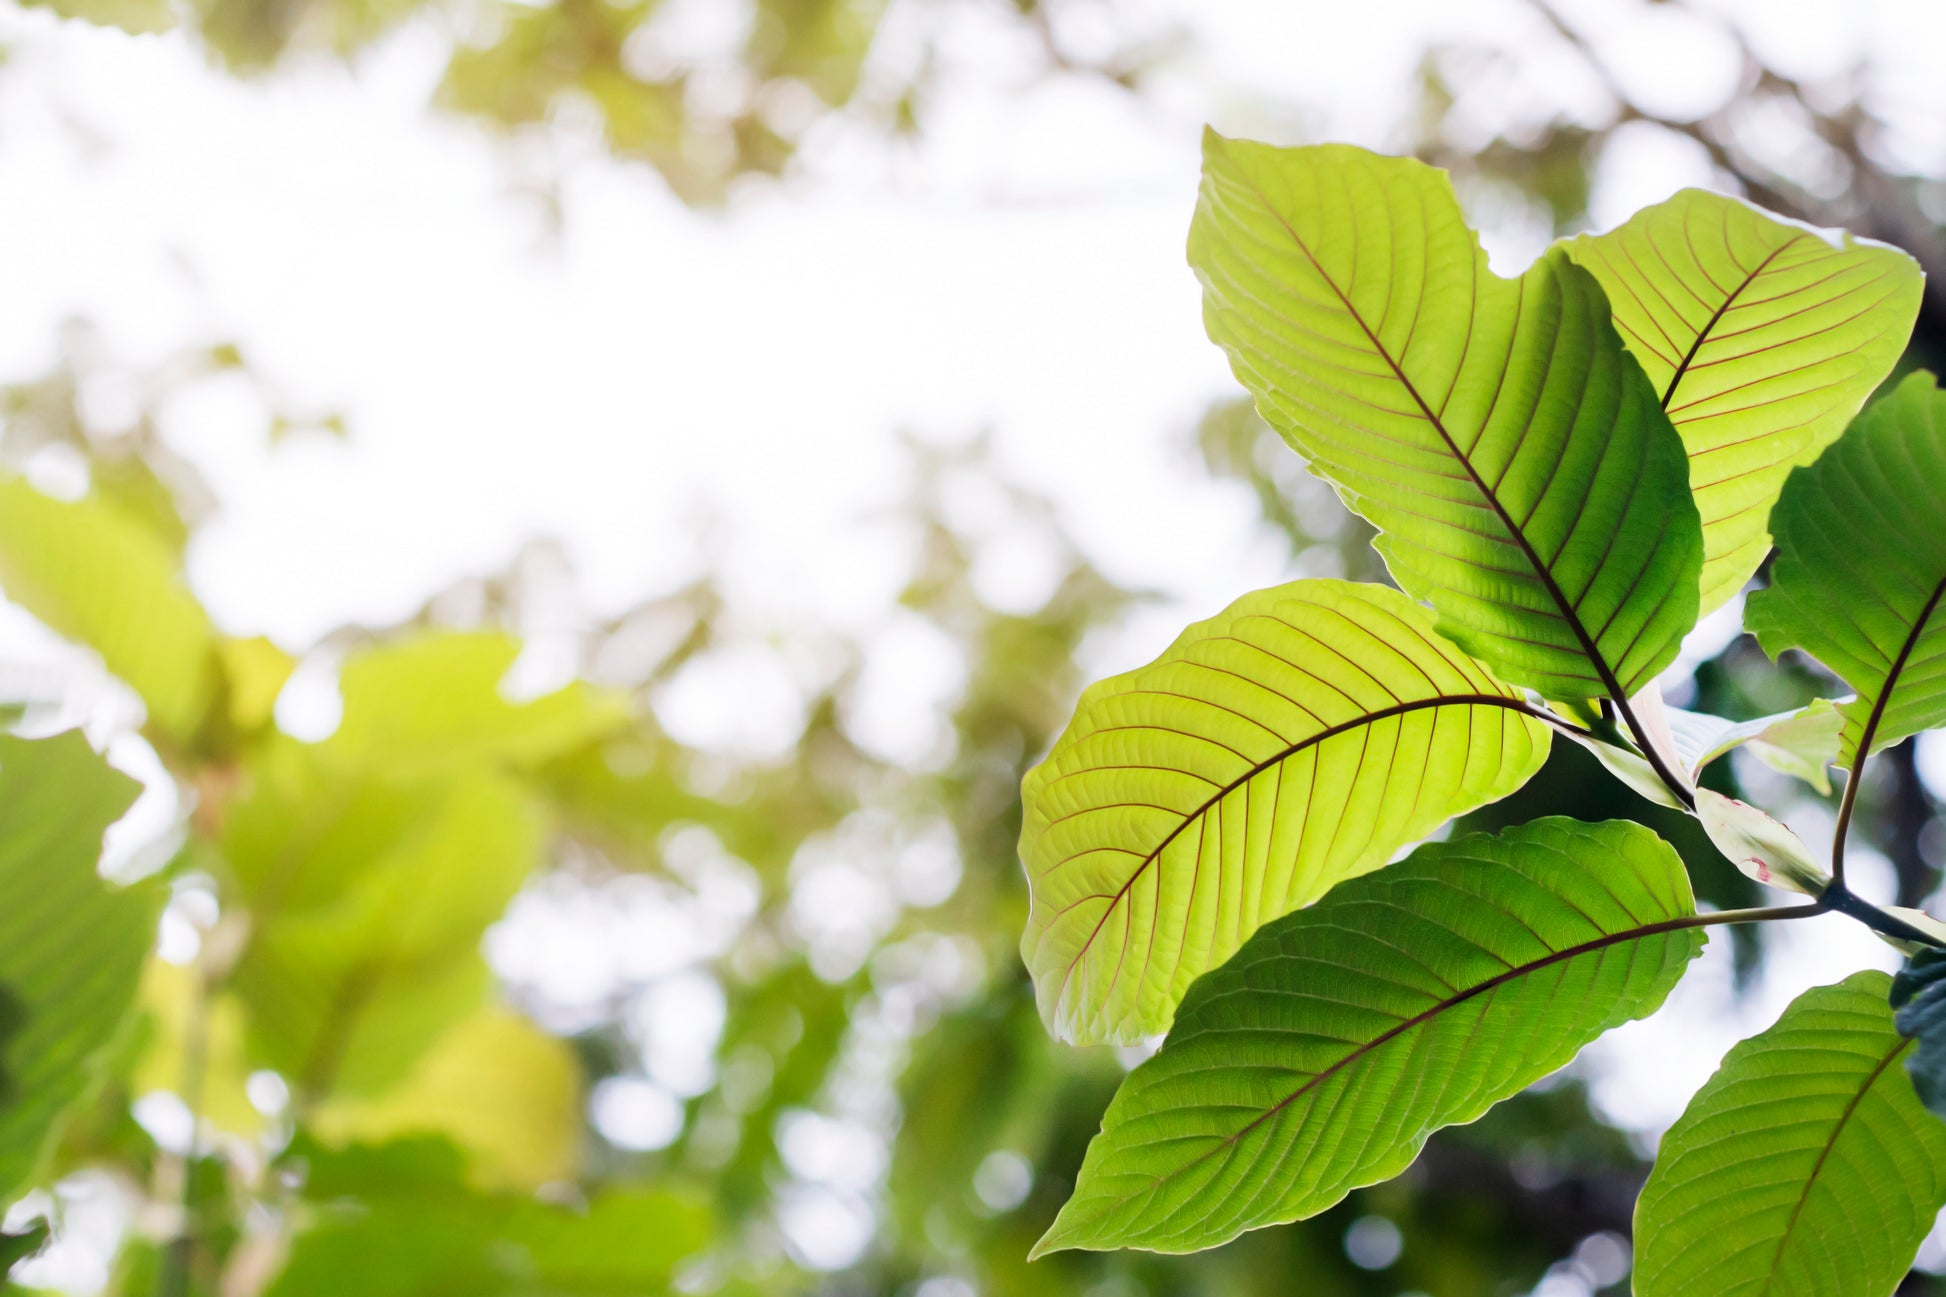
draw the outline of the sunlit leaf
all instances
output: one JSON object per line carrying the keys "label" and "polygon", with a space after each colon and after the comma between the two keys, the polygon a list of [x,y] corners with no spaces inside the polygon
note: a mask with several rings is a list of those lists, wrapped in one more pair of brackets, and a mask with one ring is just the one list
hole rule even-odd
{"label": "sunlit leaf", "polygon": [[1682,445],[1638,364],[1623,350],[1598,284],[1557,247],[1515,281],[1493,275],[1444,175],[1419,163],[1337,145],[1280,149],[1206,135],[1204,182],[1190,237],[1190,260],[1204,284],[1205,324],[1266,419],[1382,533],[1376,544],[1400,585],[1438,610],[1440,631],[1510,681],[1560,699],[1636,695],[1671,660],[1696,619],[1702,540]]}
{"label": "sunlit leaf", "polygon": [[1376,868],[1447,819],[1514,791],[1542,765],[1549,735],[1518,694],[1435,633],[1426,611],[1389,587],[1319,580],[1297,582],[1248,595],[1212,619],[1189,627],[1155,663],[1090,687],[1066,733],[1024,783],[1025,819],[1020,847],[1034,903],[1022,944],[1044,1019],[1058,1036],[1080,1042],[1127,1041],[1164,1030],[1189,983],[1230,956],[1260,924],[1317,899],[1344,879]]}
{"label": "sunlit leaf", "polygon": [[1703,521],[1702,612],[1713,610],[1741,589],[1769,551],[1766,520],[1792,466],[1811,463],[1835,438],[1901,357],[1918,311],[1924,276],[1913,258],[1890,246],[1777,218],[1739,199],[1688,188],[1603,235],[1584,235],[1566,243],[1567,254],[1595,275],[1608,295],[1616,325],[1689,450],[1691,484]]}
{"label": "sunlit leaf", "polygon": [[492,1005],[455,1026],[439,1038],[402,1081],[374,1097],[338,1099],[319,1106],[310,1117],[312,1129],[321,1138],[335,1142],[377,1143],[399,1136],[419,1134],[445,1135],[466,1153],[469,1183],[481,1188],[531,1188],[572,1177],[579,1151],[581,1104],[580,1070],[569,1047],[513,1011]]}
{"label": "sunlit leaf", "polygon": [[208,715],[217,680],[212,628],[204,611],[185,586],[166,545],[116,508],[98,500],[56,501],[16,478],[0,480],[0,591],[56,631],[97,651],[110,671],[141,696],[155,727],[177,742],[191,741]]}
{"label": "sunlit leaf", "polygon": [[1946,1127],[1922,1108],[1899,1061],[1912,1047],[1894,1028],[1885,974],[1869,970],[1799,996],[1772,1028],[1735,1046],[1661,1142],[1655,1168],[1636,1206],[1635,1292],[1641,1297],[1757,1297],[1885,1297],[1897,1286],[1946,1198]]}
{"label": "sunlit leaf", "polygon": [[1434,1128],[1469,1121],[1563,1064],[1604,1030],[1654,1011],[1702,946],[1687,878],[1674,851],[1646,829],[1617,820],[1593,826],[1559,818],[1420,849],[1402,863],[1342,885],[1315,906],[1265,925],[1230,962],[1194,985],[1162,1050],[1125,1080],[1087,1153],[1073,1197],[1036,1249],[1139,1247],[1174,1253],[1214,1246],[1245,1230],[1316,1215],[1357,1187],[1392,1177],[1411,1163]]}
{"label": "sunlit leaf", "polygon": [[1768,654],[1801,647],[1845,679],[1858,695],[1837,707],[1845,719],[1839,763],[1852,770],[1868,755],[1919,730],[1946,723],[1946,615],[1936,615],[1946,588],[1946,395],[1939,392],[1930,373],[1911,374],[1855,421],[1849,432],[1812,465],[1793,472],[1772,515],[1778,550],[1769,587],[1749,598],[1746,622]]}
{"label": "sunlit leaf", "polygon": [[96,873],[104,831],[131,806],[139,786],[106,765],[77,731],[38,742],[0,735],[0,1001],[10,1028],[0,1039],[0,1203],[8,1202],[33,1179],[45,1155],[58,1139],[71,1104],[99,1082],[113,1043],[131,1019],[144,957],[152,941],[160,897],[154,887],[116,888]]}

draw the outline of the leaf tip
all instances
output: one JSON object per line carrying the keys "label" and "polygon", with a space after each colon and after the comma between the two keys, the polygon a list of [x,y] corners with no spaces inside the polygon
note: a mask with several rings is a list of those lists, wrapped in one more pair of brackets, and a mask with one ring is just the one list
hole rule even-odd
{"label": "leaf tip", "polygon": [[1030,1263],[1052,1253],[1070,1250],[1072,1245],[1064,1240],[1062,1217],[1058,1217],[1049,1228],[1035,1243],[1027,1255],[1027,1259]]}

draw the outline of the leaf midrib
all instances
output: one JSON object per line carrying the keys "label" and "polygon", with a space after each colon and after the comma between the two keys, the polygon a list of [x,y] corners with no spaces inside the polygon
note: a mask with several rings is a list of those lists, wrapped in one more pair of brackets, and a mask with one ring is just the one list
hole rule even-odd
{"label": "leaf midrib", "polygon": [[1269,1107],[1232,1134],[1182,1166],[1152,1178],[1150,1190],[1190,1170],[1208,1158],[1226,1150],[1258,1126],[1271,1119],[1315,1087],[1389,1041],[1490,990],[1560,962],[1628,941],[1645,939],[1670,932],[1701,926],[1713,917],[1693,913],[1602,936],[1556,951],[1530,962],[1507,969],[1438,1002],[1353,1049],[1313,1075],[1288,1096]]}
{"label": "leaf midrib", "polygon": [[1661,408],[1667,412],[1675,391],[1687,373],[1700,349],[1729,308],[1737,299],[1776,257],[1808,236],[1800,233],[1780,244],[1765,257],[1723,301],[1705,324],[1678,365],[1661,399]]}
{"label": "leaf midrib", "polygon": [[1853,756],[1854,772],[1871,754],[1871,744],[1901,674],[1946,591],[1946,577],[1942,577],[1920,612],[1891,665],[1862,730],[1857,752]]}
{"label": "leaf midrib", "polygon": [[1839,1138],[1867,1095],[1890,1064],[1914,1042],[1902,1037],[1879,1062],[1848,1102],[1831,1131],[1801,1186],[1798,1198],[1782,1231],[1764,1282],[1763,1291],[1769,1291],[1775,1281],[1778,1268],[1812,1190]]}
{"label": "leaf midrib", "polygon": [[[1568,600],[1550,571],[1493,490],[1484,481],[1417,388],[1300,235],[1258,185],[1246,178],[1245,183],[1311,264],[1390,369],[1506,528],[1581,645],[1583,653],[1600,676],[1600,682],[1632,723],[1633,715],[1617,676],[1605,660],[1578,615],[1578,608]],[[1476,246],[1474,276],[1482,273]],[[1473,326],[1469,319],[1469,338]]]}
{"label": "leaf midrib", "polygon": [[1572,728],[1519,698],[1496,694],[1451,694],[1406,701],[1336,724],[1289,745],[1224,784],[1200,805],[1185,814],[1182,819],[1143,859],[1120,888],[1108,898],[1110,902],[1068,966],[1054,1001],[1058,1003],[1072,974],[1094,943],[1106,922],[1125,899],[1135,884],[1181,834],[1204,817],[1211,809],[1260,774],[1303,751],[1355,729],[1408,713],[1448,706],[1498,706],[1562,728]]}

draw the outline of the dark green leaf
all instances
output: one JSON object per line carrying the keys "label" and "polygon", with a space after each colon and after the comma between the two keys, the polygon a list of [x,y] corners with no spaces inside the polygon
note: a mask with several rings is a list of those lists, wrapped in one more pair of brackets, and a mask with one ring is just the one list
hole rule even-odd
{"label": "dark green leaf", "polygon": [[1875,402],[1815,464],[1793,471],[1771,516],[1778,550],[1769,588],[1750,597],[1746,622],[1772,657],[1789,648],[1803,648],[1845,679],[1859,696],[1838,706],[1845,719],[1839,764],[1853,770],[1870,754],[1917,731],[1946,723],[1946,616],[1938,613],[1946,588],[1946,397],[1923,370],[1904,379],[1892,393]]}
{"label": "dark green leaf", "polygon": [[1703,944],[1687,879],[1673,850],[1646,829],[1619,821],[1590,825],[1557,817],[1489,836],[1423,847],[1402,863],[1341,885],[1316,905],[1266,925],[1225,965],[1193,986],[1162,1049],[1126,1079],[1087,1154],[1073,1197],[1036,1249],[1139,1247],[1177,1253],[1215,1246],[1248,1229],[1316,1215],[1356,1188],[1398,1175],[1437,1127],[1467,1122],[1566,1062],[1604,1030],[1655,1010]]}
{"label": "dark green leaf", "polygon": [[1770,1030],[1736,1045],[1666,1136],[1637,1206],[1635,1288],[1638,1297],[1887,1297],[1906,1271],[1946,1197],[1946,1128],[1923,1110],[1899,1061],[1911,1048],[1894,1028],[1885,974],[1869,970],[1799,996]]}
{"label": "dark green leaf", "polygon": [[1946,1118],[1946,951],[1930,948],[1920,950],[1893,979],[1889,998],[1898,1032],[1914,1042],[1914,1048],[1906,1056],[1906,1066],[1921,1102],[1936,1114]]}

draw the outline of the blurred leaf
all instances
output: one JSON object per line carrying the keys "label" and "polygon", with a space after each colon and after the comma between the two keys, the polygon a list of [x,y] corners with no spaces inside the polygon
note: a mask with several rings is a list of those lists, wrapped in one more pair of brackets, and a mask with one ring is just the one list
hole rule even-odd
{"label": "blurred leaf", "polygon": [[265,1129],[265,1118],[249,1100],[245,1086],[249,1073],[244,1050],[245,1025],[243,1007],[235,995],[221,990],[206,997],[198,985],[200,974],[194,969],[151,957],[143,972],[139,1002],[152,1028],[130,1079],[130,1094],[135,1097],[164,1090],[184,1097],[188,1045],[192,1030],[201,1036],[196,1082],[196,1108],[203,1119],[224,1132],[253,1138]]}
{"label": "blurred leaf", "polygon": [[253,895],[259,921],[233,980],[251,1012],[252,1042],[263,1058],[314,1098],[335,1090],[368,1094],[399,1080],[438,1035],[476,1007],[490,980],[477,945],[540,860],[546,824],[529,794],[507,776],[480,772],[400,788],[364,784],[331,816],[326,808],[266,799],[234,817],[231,858]]}
{"label": "blurred leaf", "polygon": [[684,1151],[713,1170],[718,1200],[726,1216],[736,1220],[763,1209],[782,1159],[775,1140],[780,1117],[790,1109],[808,1106],[823,1089],[842,1051],[856,988],[828,983],[816,977],[801,960],[792,960],[752,987],[735,988],[719,1051],[726,1067],[768,1074],[760,1090],[722,1112],[736,1134],[733,1149],[705,1148],[697,1144],[704,1124],[693,1120],[685,1134]]}
{"label": "blurred leaf", "polygon": [[310,1167],[305,1194],[318,1204],[313,1225],[297,1234],[287,1266],[267,1290],[272,1297],[358,1293],[362,1297],[645,1297],[667,1292],[672,1273],[713,1239],[713,1217],[694,1196],[677,1190],[615,1190],[596,1194],[582,1211],[514,1196],[469,1192],[452,1177],[460,1161],[444,1141],[422,1139],[329,1152],[301,1139],[293,1148]]}
{"label": "blurred leaf", "polygon": [[1035,1250],[1139,1246],[1172,1254],[1213,1246],[1252,1228],[1315,1216],[1354,1188],[1390,1178],[1407,1168],[1436,1127],[1467,1122],[1562,1065],[1607,1029],[1654,1012],[1704,944],[1701,930],[1674,926],[1694,913],[1688,881],[1676,852],[1647,830],[1619,820],[1593,826],[1553,817],[1507,831],[1422,847],[1402,863],[1341,885],[1314,906],[1265,925],[1229,963],[1194,985],[1165,1044],[1124,1081],[1084,1162],[1073,1197]]}
{"label": "blurred leaf", "polygon": [[465,1153],[469,1184],[486,1189],[530,1189],[574,1175],[581,1135],[581,1078],[569,1047],[510,1009],[491,1005],[450,1029],[431,1046],[402,1081],[370,1099],[337,1099],[321,1105],[310,1115],[310,1127],[324,1141],[373,1144],[406,1135],[445,1135]]}
{"label": "blurred leaf", "polygon": [[176,18],[168,0],[26,0],[31,5],[43,5],[64,17],[83,19],[97,24],[116,27],[132,34],[144,34],[169,30],[176,25]]}
{"label": "blurred leaf", "polygon": [[102,1063],[133,1012],[144,957],[153,938],[160,897],[153,886],[115,888],[96,873],[104,831],[132,805],[139,786],[109,767],[77,731],[39,742],[0,735],[0,981],[16,1024],[0,1043],[0,1202],[7,1202],[32,1183],[47,1153],[60,1137],[69,1105],[103,1080]]}
{"label": "blurred leaf", "polygon": [[284,1158],[302,1168],[304,1197],[316,1202],[369,1197],[405,1196],[463,1190],[464,1155],[447,1137],[432,1135],[399,1137],[380,1144],[355,1143],[339,1146],[319,1142],[308,1130],[297,1131]]}
{"label": "blurred leaf", "polygon": [[1026,819],[1020,847],[1035,905],[1021,947],[1049,1030],[1076,1043],[1130,1042],[1168,1028],[1176,1004],[1194,979],[1227,959],[1259,924],[1318,900],[1340,881],[1382,866],[1399,849],[1454,816],[1513,792],[1542,765],[1550,736],[1525,699],[1434,633],[1428,613],[1391,588],[1315,579],[1246,595],[1213,619],[1193,625],[1154,663],[1090,687],[1054,750],[1023,784]]}
{"label": "blurred leaf", "polygon": [[23,1230],[17,1233],[0,1231],[0,1280],[4,1280],[20,1262],[35,1256],[44,1246],[49,1239],[49,1225],[44,1218],[31,1223]]}
{"label": "blurred leaf", "polygon": [[1897,248],[1779,219],[1745,201],[1687,188],[1604,235],[1584,235],[1566,243],[1567,254],[1601,281],[1623,340],[1641,365],[1689,451],[1692,489],[1704,522],[1703,613],[1717,608],[1744,586],[1771,549],[1765,523],[1792,466],[1811,464],[1837,437],[1902,355],[1919,307],[1924,277],[1917,262]]}
{"label": "blurred leaf", "polygon": [[712,1242],[713,1219],[707,1207],[694,1195],[669,1190],[617,1189],[597,1194],[582,1214],[539,1203],[524,1203],[508,1222],[506,1234],[531,1260],[536,1282],[532,1289],[553,1294],[635,1294],[667,1291],[666,1282],[681,1264]]}
{"label": "blurred leaf", "polygon": [[1203,184],[1190,236],[1190,260],[1203,284],[1205,325],[1265,418],[1382,533],[1376,544],[1402,589],[1434,605],[1438,631],[1512,682],[1560,699],[1636,695],[1670,662],[1696,619],[1701,537],[1681,441],[1609,325],[1607,304],[1594,280],[1555,248],[1515,281],[1494,276],[1445,175],[1416,162],[1339,145],[1280,149],[1206,133]]}
{"label": "blurred leaf", "polygon": [[212,628],[203,610],[185,586],[166,547],[138,523],[100,500],[54,501],[19,479],[0,480],[0,590],[56,631],[98,651],[108,668],[141,696],[157,729],[178,743],[191,743],[208,715],[216,683]]}
{"label": "blurred leaf", "polygon": [[1800,995],[1770,1030],[1737,1044],[1666,1135],[1637,1209],[1635,1291],[1643,1297],[1760,1293],[1772,1297],[1884,1297],[1896,1287],[1946,1199],[1946,1129],[1922,1108],[1898,1060],[1909,1046],[1893,1027],[1886,974],[1870,970]]}
{"label": "blurred leaf", "polygon": [[319,747],[320,759],[338,765],[381,765],[389,778],[400,779],[483,765],[528,770],[625,726],[630,716],[623,698],[578,681],[532,701],[514,703],[505,696],[503,684],[521,649],[517,640],[494,633],[448,633],[420,634],[356,653],[345,662],[339,679],[344,711],[337,731]]}
{"label": "blurred leaf", "polygon": [[247,639],[222,638],[216,643],[216,650],[227,692],[230,724],[241,734],[253,734],[271,724],[276,701],[295,667],[295,661],[267,639],[259,637]]}
{"label": "blurred leaf", "polygon": [[1857,698],[1837,705],[1845,720],[1839,764],[1853,771],[1872,753],[1922,729],[1946,723],[1946,616],[1934,617],[1946,586],[1946,405],[1930,373],[1911,374],[1869,408],[1815,464],[1793,471],[1772,515],[1778,550],[1769,587],[1751,596],[1746,623],[1772,658],[1794,646],[1813,655],[1857,689]]}

